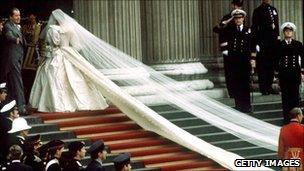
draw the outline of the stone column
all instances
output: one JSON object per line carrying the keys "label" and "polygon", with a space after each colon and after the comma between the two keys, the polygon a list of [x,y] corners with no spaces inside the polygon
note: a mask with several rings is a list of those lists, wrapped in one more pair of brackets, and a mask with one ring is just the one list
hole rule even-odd
{"label": "stone column", "polygon": [[95,35],[99,37],[108,42],[119,49],[132,56],[139,60],[143,59],[142,58],[141,36],[140,13],[140,1],[138,0],[127,1],[123,0],[114,0],[116,1],[108,0],[94,1],[82,0],[74,0],[73,4],[74,8],[74,16],[77,21],[87,29]]}
{"label": "stone column", "polygon": [[143,49],[144,62],[148,64],[167,63],[172,63],[187,62],[200,61],[202,42],[200,34],[201,33],[200,26],[200,18],[201,20],[199,5],[199,0],[180,0],[176,1],[168,0],[147,0],[145,1],[141,1],[142,27]]}

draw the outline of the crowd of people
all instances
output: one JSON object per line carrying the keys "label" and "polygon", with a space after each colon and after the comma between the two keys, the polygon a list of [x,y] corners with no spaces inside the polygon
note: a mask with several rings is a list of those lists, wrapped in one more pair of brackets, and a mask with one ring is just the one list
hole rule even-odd
{"label": "crowd of people", "polygon": [[[233,9],[231,12],[223,17],[219,24],[213,28],[213,31],[219,34],[219,40],[220,46],[224,59],[224,66],[227,89],[230,97],[235,99],[235,108],[243,112],[248,113],[252,112],[250,96],[250,85],[252,80],[251,75],[257,70],[259,89],[262,95],[279,94],[278,90],[274,90],[272,86],[275,77],[278,78],[282,99],[282,104],[284,120],[284,124],[290,123],[288,113],[293,107],[300,107],[300,90],[301,80],[304,81],[304,47],[302,43],[294,39],[294,32],[297,30],[295,24],[291,22],[284,22],[279,29],[279,15],[277,9],[271,5],[271,0],[262,0],[262,4],[254,10],[252,17],[252,24],[250,28],[245,25],[246,12],[242,10],[243,0],[234,0],[231,2]],[[284,36],[282,41],[280,37],[280,28]]]}
{"label": "crowd of people", "polygon": [[[12,101],[4,105],[0,111],[0,145],[1,149],[0,154],[0,169],[10,171],[32,171],[30,170],[39,171],[75,171],[79,170],[96,171],[100,171],[105,170],[101,162],[107,158],[107,148],[102,140],[94,142],[86,151],[84,142],[77,141],[66,144],[60,140],[52,140],[42,146],[41,136],[39,135],[28,136],[31,127],[24,118],[19,116],[19,112],[16,101],[12,99]],[[130,160],[130,155],[127,153],[123,153],[113,159],[114,166],[117,171],[127,171],[131,169]],[[8,91],[5,82],[0,85],[0,104],[7,99]],[[80,161],[85,157],[86,153],[89,153],[91,157],[91,161],[85,169]],[[68,146],[68,152],[63,153],[65,146]]]}

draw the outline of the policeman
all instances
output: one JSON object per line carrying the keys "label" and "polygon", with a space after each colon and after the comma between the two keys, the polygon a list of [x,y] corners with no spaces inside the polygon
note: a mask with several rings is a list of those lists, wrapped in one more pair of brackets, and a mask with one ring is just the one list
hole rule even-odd
{"label": "policeman", "polygon": [[100,140],[93,143],[88,150],[88,152],[90,155],[92,160],[89,164],[86,169],[88,171],[104,171],[105,169],[102,164],[102,161],[106,159],[107,155],[106,147],[105,146],[103,141]]}
{"label": "policeman", "polygon": [[[226,39],[225,36],[225,30],[231,28],[229,27],[233,27],[235,24],[233,20],[233,16],[231,16],[231,11],[230,12],[224,16],[223,17],[218,25],[213,28],[213,30],[214,32],[219,34],[219,40],[220,48],[224,47],[226,45],[224,41]],[[243,0],[232,0],[231,4],[234,11],[236,9],[241,9],[243,4]],[[233,98],[232,87],[233,89],[231,79],[227,78],[229,79],[226,79],[226,86],[228,91],[229,97]],[[224,62],[225,78],[229,77],[228,73],[230,72],[226,69],[228,69],[225,64],[226,62],[227,64],[227,57],[226,55],[222,55],[224,56]]]}
{"label": "policeman", "polygon": [[71,142],[68,147],[70,156],[70,158],[67,164],[64,169],[64,171],[84,171],[85,169],[81,163],[81,158],[82,160],[85,156],[86,152],[85,147],[85,143],[80,141],[74,141],[76,142]]}
{"label": "policeman", "polygon": [[279,82],[281,90],[282,102],[283,113],[284,119],[284,124],[288,123],[290,119],[288,116],[288,112],[293,108],[299,106],[300,100],[300,95],[299,90],[301,82],[301,71],[303,74],[304,68],[304,50],[302,43],[298,41],[293,39],[293,34],[297,27],[291,22],[287,22],[281,25],[281,29],[284,35],[284,39],[279,44],[277,48],[277,55],[275,68],[278,73]]}
{"label": "policeman", "polygon": [[225,35],[224,44],[225,44],[222,48],[222,52],[225,56],[224,57],[225,61],[226,82],[231,83],[231,93],[235,101],[235,106],[237,110],[241,111],[246,113],[251,112],[250,95],[250,73],[251,69],[250,62],[251,49],[250,51],[251,32],[250,28],[244,26],[244,17],[246,16],[246,12],[237,8],[236,10],[232,11],[231,16],[233,16],[235,25],[225,31],[226,37]]}
{"label": "policeman", "polygon": [[121,154],[115,158],[113,160],[115,168],[116,171],[131,171],[130,159],[130,155],[128,153],[125,153]]}
{"label": "policeman", "polygon": [[255,54],[257,58],[257,70],[259,82],[259,86],[260,90],[263,95],[276,94],[279,93],[272,89],[272,85],[274,77],[274,62],[275,48],[276,44],[280,39],[279,33],[278,14],[277,9],[270,5],[271,0],[262,0],[262,4],[257,8],[253,11],[252,26],[251,25],[252,30],[254,39],[253,44],[255,47],[257,54]]}

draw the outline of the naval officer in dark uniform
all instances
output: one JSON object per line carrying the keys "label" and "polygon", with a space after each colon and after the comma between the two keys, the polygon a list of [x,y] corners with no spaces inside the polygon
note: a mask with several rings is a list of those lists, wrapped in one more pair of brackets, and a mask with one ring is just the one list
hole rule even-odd
{"label": "naval officer in dark uniform", "polygon": [[284,35],[284,39],[280,42],[277,48],[277,55],[275,68],[278,72],[279,84],[281,89],[282,103],[283,112],[284,120],[284,124],[288,124],[290,119],[288,116],[288,112],[293,108],[299,106],[300,100],[300,95],[301,71],[303,75],[304,69],[304,48],[301,42],[293,39],[293,34],[297,27],[291,22],[287,22],[281,25],[281,29]]}
{"label": "naval officer in dark uniform", "polygon": [[8,132],[9,131],[12,129],[12,124],[13,120],[19,117],[18,109],[16,106],[16,101],[14,100],[4,105],[0,111],[0,148],[1,146],[0,155],[0,159],[2,163],[6,163],[7,156],[8,154],[8,150],[10,146],[10,142],[11,136]]}
{"label": "naval officer in dark uniform", "polygon": [[262,0],[262,4],[257,8],[253,11],[252,25],[251,27],[254,39],[253,44],[255,47],[257,53],[256,54],[257,59],[256,60],[257,69],[258,77],[260,92],[264,95],[275,94],[279,93],[272,89],[272,85],[274,77],[274,70],[275,48],[276,44],[279,42],[280,38],[279,34],[278,13],[275,7],[270,6],[271,0]]}
{"label": "naval officer in dark uniform", "polygon": [[231,84],[232,90],[231,92],[233,97],[235,100],[235,108],[240,111],[246,113],[251,112],[250,95],[250,76],[251,68],[250,64],[251,54],[251,32],[250,28],[246,27],[244,24],[244,17],[246,16],[246,12],[239,9],[235,9],[231,14],[234,18],[235,25],[230,28],[225,30],[225,37],[224,41],[225,45],[222,48],[222,52],[225,56],[226,60],[225,64],[225,68],[226,75],[229,75],[228,80]]}
{"label": "naval officer in dark uniform", "polygon": [[[219,44],[221,49],[226,45],[225,41],[226,37],[225,39],[226,33],[225,35],[225,30],[229,29],[235,25],[234,21],[233,20],[233,16],[231,16],[231,12],[236,9],[241,9],[243,5],[243,0],[233,0],[231,3],[233,10],[224,16],[223,17],[218,25],[213,28],[213,32],[217,33],[219,36]],[[233,92],[233,84],[230,78],[229,72],[229,68],[226,67],[225,63],[230,62],[228,61],[227,60],[227,55],[223,54],[224,62],[225,78],[226,86],[228,91],[229,97],[231,97],[232,98],[234,93]]]}

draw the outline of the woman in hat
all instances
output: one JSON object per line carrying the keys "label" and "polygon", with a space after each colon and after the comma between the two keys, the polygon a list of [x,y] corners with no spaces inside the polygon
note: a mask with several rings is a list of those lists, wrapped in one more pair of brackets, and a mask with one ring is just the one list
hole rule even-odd
{"label": "woman in hat", "polygon": [[301,72],[304,73],[304,48],[301,42],[297,41],[298,40],[293,39],[295,30],[296,32],[296,27],[293,23],[289,22],[285,22],[281,27],[281,29],[284,35],[284,39],[280,42],[277,48],[277,52],[275,65],[275,69],[278,74],[280,89],[281,87],[282,104],[284,120],[284,124],[288,124],[290,119],[288,116],[288,112],[293,108],[299,106],[300,98],[300,93],[299,93],[301,81]]}
{"label": "woman in hat", "polygon": [[71,142],[68,147],[69,151],[69,159],[67,163],[67,164],[63,170],[66,171],[84,171],[85,169],[81,163],[81,161],[85,156],[86,152],[85,147],[85,143],[80,141],[74,141],[76,142]]}
{"label": "woman in hat", "polygon": [[61,156],[64,149],[64,142],[60,140],[53,140],[48,143],[48,162],[47,162],[45,170],[48,171],[61,171],[62,169],[62,165],[61,167],[60,160]]}

